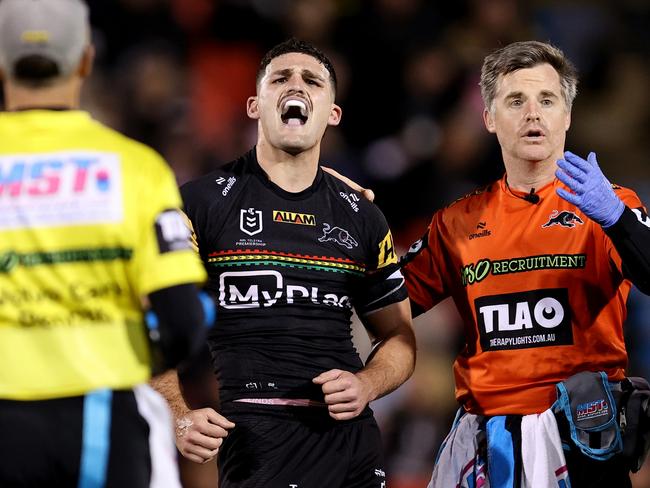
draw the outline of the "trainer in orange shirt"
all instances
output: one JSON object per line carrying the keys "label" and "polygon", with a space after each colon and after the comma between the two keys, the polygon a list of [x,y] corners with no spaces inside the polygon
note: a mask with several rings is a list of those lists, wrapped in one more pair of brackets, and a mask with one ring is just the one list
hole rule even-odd
{"label": "trainer in orange shirt", "polygon": [[[532,41],[511,44],[487,56],[483,65],[480,84],[485,105],[484,119],[487,130],[498,137],[506,172],[502,178],[436,212],[424,237],[413,245],[402,262],[414,314],[426,311],[451,295],[462,317],[466,343],[455,362],[456,397],[466,412],[484,417],[538,414],[550,408],[556,399],[556,384],[583,371],[605,372],[610,382],[624,380],[627,358],[622,328],[626,313],[626,301],[633,282],[643,293],[650,293],[650,220],[638,196],[631,190],[610,184],[599,169],[594,152],[585,160],[564,150],[566,132],[571,123],[571,106],[576,94],[577,78],[575,69],[560,51],[551,45]],[[605,461],[596,461],[579,452],[574,444],[565,454],[572,486],[630,486],[628,463],[615,456]],[[436,469],[430,486],[445,486],[448,474]],[[455,449],[450,437],[444,449]]]}

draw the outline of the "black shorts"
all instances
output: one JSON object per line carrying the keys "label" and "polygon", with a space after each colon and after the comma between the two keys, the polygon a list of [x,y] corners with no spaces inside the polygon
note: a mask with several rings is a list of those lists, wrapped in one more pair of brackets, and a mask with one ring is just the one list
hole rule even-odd
{"label": "black shorts", "polygon": [[219,472],[220,488],[310,488],[317,487],[340,488],[382,488],[386,486],[381,439],[379,429],[369,409],[358,418],[348,421],[333,421],[324,408],[256,405],[252,407],[248,404],[234,410],[228,409],[227,417],[237,425],[224,441],[219,454]]}
{"label": "black shorts", "polygon": [[[99,390],[85,396],[33,401],[0,400],[0,487],[65,487],[76,488],[101,486],[120,488],[150,488],[152,479],[152,464],[158,465],[168,462],[175,466],[174,452],[167,454],[168,460],[160,459],[161,449],[149,441],[157,439],[162,431],[171,434],[170,419],[157,409],[160,405],[147,387],[137,387],[136,391]],[[178,472],[175,468],[170,471],[171,483],[160,486],[178,486]],[[155,460],[151,453],[156,453],[160,458]]]}

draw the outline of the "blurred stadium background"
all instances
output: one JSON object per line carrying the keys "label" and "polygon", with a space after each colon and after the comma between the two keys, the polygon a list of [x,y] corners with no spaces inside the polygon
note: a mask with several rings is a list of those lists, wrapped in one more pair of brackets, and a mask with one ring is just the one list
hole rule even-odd
{"label": "blurred stadium background", "polygon": [[[333,59],[340,81],[338,101],[345,111],[341,127],[328,129],[323,148],[323,161],[374,190],[402,252],[423,233],[432,213],[440,206],[503,174],[497,142],[482,126],[482,101],[477,85],[482,58],[488,51],[512,41],[527,39],[550,41],[562,48],[578,67],[581,80],[566,148],[583,155],[594,149],[609,180],[635,188],[648,205],[650,198],[650,3],[646,0],[596,1],[504,0],[89,0],[97,52],[96,70],[86,88],[83,106],[101,121],[157,149],[171,163],[180,184],[237,157],[255,142],[255,125],[245,116],[245,99],[253,93],[258,60],[269,47],[292,35],[315,43]],[[412,379],[398,391],[372,405],[383,428],[391,488],[426,487],[438,446],[449,427],[455,408],[451,365],[458,346],[458,319],[452,304],[444,303],[416,321],[419,344],[418,366]],[[631,298],[626,332],[631,356],[630,374],[650,375],[650,299],[635,292]],[[650,487],[650,470],[635,476],[635,487]],[[367,341],[361,332],[358,343],[361,354],[367,354]],[[198,480],[187,486],[211,486]]]}

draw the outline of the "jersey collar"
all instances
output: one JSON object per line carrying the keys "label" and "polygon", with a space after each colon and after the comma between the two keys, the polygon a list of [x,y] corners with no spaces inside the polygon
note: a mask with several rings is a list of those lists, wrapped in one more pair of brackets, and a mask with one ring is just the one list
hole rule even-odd
{"label": "jersey collar", "polygon": [[312,185],[301,191],[296,193],[286,191],[270,180],[267,174],[259,164],[256,154],[256,148],[255,146],[245,155],[245,159],[252,173],[256,175],[261,182],[272,191],[282,198],[289,200],[303,200],[309,197],[317,191],[323,179],[323,172],[319,165],[317,173]]}

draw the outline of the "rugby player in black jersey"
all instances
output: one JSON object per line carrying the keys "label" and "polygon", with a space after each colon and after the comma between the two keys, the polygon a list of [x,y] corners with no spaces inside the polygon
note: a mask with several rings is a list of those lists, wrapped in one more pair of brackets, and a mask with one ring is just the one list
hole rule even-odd
{"label": "rugby player in black jersey", "polygon": [[[322,171],[319,165],[321,140],[328,125],[338,125],[342,111],[335,103],[336,77],[330,61],[312,45],[292,39],[271,49],[262,60],[257,79],[257,94],[247,100],[247,114],[259,123],[257,144],[250,152],[222,168],[184,186],[181,190],[187,214],[193,225],[198,248],[209,275],[208,288],[218,304],[218,325],[207,341],[218,385],[220,406],[213,404],[214,392],[199,391],[179,372],[180,384],[190,410],[176,402],[178,448],[186,458],[204,463],[219,453],[220,487],[383,487],[386,482],[379,432],[368,404],[398,387],[413,373],[415,345],[407,296],[388,225],[380,210],[341,181]],[[351,340],[350,320],[353,306],[377,344],[364,366]]]}

